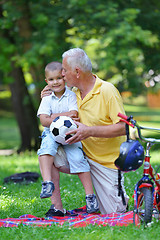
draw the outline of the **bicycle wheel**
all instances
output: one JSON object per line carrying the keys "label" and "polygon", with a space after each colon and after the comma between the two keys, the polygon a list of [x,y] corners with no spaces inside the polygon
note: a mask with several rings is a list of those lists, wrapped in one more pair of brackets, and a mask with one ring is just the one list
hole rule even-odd
{"label": "bicycle wheel", "polygon": [[138,200],[137,207],[135,207],[134,212],[133,218],[133,222],[136,226],[140,226],[141,223],[144,224],[150,223],[152,219],[153,201],[152,193],[152,189],[150,188],[142,188],[138,189],[139,194],[138,195]]}

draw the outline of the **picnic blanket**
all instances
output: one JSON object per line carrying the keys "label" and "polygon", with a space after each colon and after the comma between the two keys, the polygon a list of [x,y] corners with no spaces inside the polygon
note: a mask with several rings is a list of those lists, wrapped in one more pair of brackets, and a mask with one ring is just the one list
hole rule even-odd
{"label": "picnic blanket", "polygon": [[106,225],[113,226],[126,226],[129,224],[133,223],[133,211],[131,211],[124,213],[116,213],[106,214],[94,213],[90,214],[86,213],[86,206],[84,206],[84,207],[68,211],[67,212],[66,216],[62,217],[60,217],[40,218],[29,214],[22,215],[17,218],[12,218],[0,219],[0,227],[18,227],[18,225],[23,224],[21,225],[38,226],[38,227],[45,226],[50,226],[54,224],[61,226],[63,225],[71,227],[84,227],[90,224],[95,225],[108,226]]}

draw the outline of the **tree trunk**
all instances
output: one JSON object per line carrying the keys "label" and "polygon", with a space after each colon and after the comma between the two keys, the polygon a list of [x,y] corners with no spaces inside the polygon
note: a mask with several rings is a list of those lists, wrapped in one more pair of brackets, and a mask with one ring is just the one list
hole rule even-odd
{"label": "tree trunk", "polygon": [[[13,82],[9,84],[12,95],[11,95],[13,107],[18,124],[20,132],[21,138],[21,145],[17,152],[20,152],[26,150],[32,150],[32,149],[36,150],[39,148],[40,142],[39,138],[40,134],[39,128],[38,126],[38,122],[32,101],[27,89],[23,73],[21,67],[19,67],[15,66],[14,62],[11,62],[12,68],[12,70],[9,75],[13,78]],[[10,31],[5,31],[4,30],[3,35],[10,43],[15,44],[15,41],[13,37],[10,33]],[[0,17],[2,17],[2,13],[3,11],[1,5],[0,7]],[[28,43],[26,43],[25,46],[26,50],[30,47]],[[29,37],[29,33],[25,33],[26,38]]]}
{"label": "tree trunk", "polygon": [[[22,45],[23,49],[23,53],[27,52],[32,46],[31,40],[32,34],[32,29],[33,31],[30,21],[30,10],[28,5],[28,1],[23,1],[25,2],[18,2],[17,7],[22,14],[21,18],[17,20],[17,24],[19,31],[19,35],[22,40],[23,38]],[[40,83],[44,81],[44,66],[41,66],[38,62],[36,66],[30,66],[29,72],[30,72],[34,81],[34,82],[37,86],[37,88],[35,90],[35,96],[38,102],[40,99],[40,89],[39,87]],[[14,5],[14,0],[13,3]]]}
{"label": "tree trunk", "polygon": [[40,132],[38,126],[38,120],[36,116],[36,113],[33,106],[32,101],[25,83],[25,81],[22,70],[20,67],[16,67],[13,63],[12,69],[13,69],[10,75],[12,76],[15,81],[14,82],[10,84],[10,87],[12,95],[12,99],[13,107],[17,121],[19,126],[21,137],[21,145],[18,151],[19,152],[26,150],[32,150],[32,149],[36,150],[39,148],[40,138],[39,140]]}

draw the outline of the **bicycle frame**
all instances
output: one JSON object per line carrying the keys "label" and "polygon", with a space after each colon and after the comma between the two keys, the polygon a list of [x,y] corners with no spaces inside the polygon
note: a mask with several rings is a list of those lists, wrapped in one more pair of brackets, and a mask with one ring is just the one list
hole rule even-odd
{"label": "bicycle frame", "polygon": [[[158,218],[159,217],[160,207],[160,174],[157,173],[151,165],[150,162],[151,157],[150,154],[150,150],[153,145],[157,143],[160,143],[160,139],[148,138],[142,136],[141,129],[145,130],[158,131],[160,134],[160,129],[156,128],[152,128],[139,126],[132,116],[128,117],[120,113],[117,115],[121,118],[120,121],[122,121],[134,128],[135,127],[137,128],[138,134],[139,139],[146,143],[146,152],[143,167],[143,177],[136,183],[134,191],[134,221],[135,225],[140,225],[140,222],[147,223],[151,222],[152,218],[152,213],[158,214]],[[145,202],[145,206],[143,207],[144,202]],[[156,187],[153,186],[156,185]]]}

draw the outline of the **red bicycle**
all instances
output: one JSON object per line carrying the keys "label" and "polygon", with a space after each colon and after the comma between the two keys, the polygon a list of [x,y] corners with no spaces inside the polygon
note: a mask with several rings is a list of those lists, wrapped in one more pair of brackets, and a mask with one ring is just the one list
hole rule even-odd
{"label": "red bicycle", "polygon": [[150,150],[153,145],[159,143],[160,145],[160,139],[151,138],[142,136],[142,130],[145,130],[153,132],[153,131],[160,134],[160,129],[156,128],[146,127],[138,125],[137,121],[133,119],[133,116],[129,116],[129,117],[120,113],[117,115],[122,119],[120,120],[124,122],[132,127],[136,127],[138,134],[138,138],[144,142],[146,143],[145,155],[143,167],[143,177],[136,183],[134,191],[134,212],[133,221],[136,226],[140,226],[141,223],[146,224],[150,223],[152,220],[153,213],[156,218],[159,218],[160,208],[160,175],[158,172],[157,174],[159,167],[155,171],[150,162],[151,158],[150,154]]}

